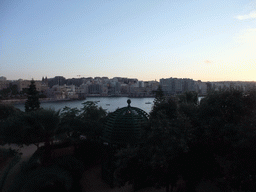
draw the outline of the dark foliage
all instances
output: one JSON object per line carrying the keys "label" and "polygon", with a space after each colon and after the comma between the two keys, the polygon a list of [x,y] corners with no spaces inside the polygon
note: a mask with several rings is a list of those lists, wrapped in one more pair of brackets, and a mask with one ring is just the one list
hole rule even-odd
{"label": "dark foliage", "polygon": [[0,89],[0,99],[6,99],[17,96],[19,94],[18,87],[15,83],[14,86],[11,82],[9,85],[9,87],[5,88],[4,87],[1,91]]}
{"label": "dark foliage", "polygon": [[28,98],[26,102],[25,103],[25,111],[28,112],[36,110],[40,108],[39,96],[39,92],[36,89],[35,81],[33,80],[32,80],[28,90]]}
{"label": "dark foliage", "polygon": [[80,110],[76,108],[72,108],[66,107],[62,110],[61,115],[61,122],[60,124],[62,128],[61,130],[65,132],[69,137],[74,139],[78,139],[80,135],[86,136],[88,140],[89,139],[98,140],[101,135],[102,135],[103,123],[106,116],[106,111],[100,107],[97,106],[96,102],[88,101],[84,103],[83,102],[83,106]]}
{"label": "dark foliage", "polygon": [[202,100],[199,110],[199,114],[202,128],[204,133],[201,139],[203,145],[208,146],[208,147],[220,166],[222,171],[223,178],[225,178],[226,188],[229,187],[238,190],[238,189],[254,191],[256,182],[255,184],[256,171],[254,163],[255,161],[254,155],[255,151],[254,147],[255,143],[256,116],[255,112],[256,102],[256,95],[254,91],[252,91],[245,93],[241,91],[232,89],[219,92],[211,92],[207,97]]}
{"label": "dark foliage", "polygon": [[159,118],[167,118],[171,120],[176,119],[177,117],[177,103],[173,100],[175,99],[170,98],[168,101],[164,100],[161,102],[156,102],[153,107],[151,112],[150,113],[150,118],[151,120]]}
{"label": "dark foliage", "polygon": [[197,105],[198,103],[198,94],[196,92],[192,92],[193,91],[189,92],[186,92],[178,96],[179,103],[188,103]]}
{"label": "dark foliage", "polygon": [[9,117],[17,115],[17,113],[20,113],[21,111],[13,106],[11,105],[0,104],[0,122],[7,119]]}
{"label": "dark foliage", "polygon": [[84,140],[83,142],[79,143],[77,147],[76,148],[75,153],[75,157],[84,163],[87,169],[88,168],[95,165],[99,163],[102,157],[103,150],[102,145],[102,143],[96,141],[92,141]]}
{"label": "dark foliage", "polygon": [[[178,178],[183,178],[187,191],[196,191],[196,187],[203,179],[216,181],[223,191],[239,190],[244,191],[256,191],[256,167],[255,163],[256,127],[256,91],[244,92],[232,89],[216,92],[211,92],[198,104],[196,94],[188,92],[176,98],[164,98],[160,87],[157,92],[155,101],[150,116],[150,124],[145,128],[144,137],[144,142],[138,145],[128,146],[117,146],[112,150],[113,156],[111,167],[115,170],[115,181],[120,187],[127,182],[133,183],[135,190],[150,186],[159,187],[166,187],[167,191],[176,185]],[[8,129],[15,134],[7,134],[6,139],[13,142],[13,136],[21,136],[16,138],[25,138],[25,132],[27,140],[15,140],[16,143],[29,143],[31,138],[37,138],[36,141],[43,141],[41,137],[45,135],[48,141],[58,134],[63,134],[67,137],[73,137],[78,139],[80,135],[85,135],[87,139],[76,148],[75,155],[78,161],[83,161],[87,166],[92,165],[100,159],[103,149],[99,139],[101,134],[106,113],[103,109],[99,108],[92,102],[86,102],[81,110],[68,108],[63,109],[60,122],[58,114],[47,112],[36,111],[11,117],[9,110],[2,124],[1,134]],[[62,162],[67,162],[63,158],[58,166],[67,170],[68,175],[80,175],[79,170],[76,165],[62,166]],[[44,135],[44,130],[49,133]],[[54,114],[56,115],[56,125]],[[27,132],[20,131],[27,130]]]}
{"label": "dark foliage", "polygon": [[20,113],[7,119],[3,123],[0,130],[2,138],[4,143],[14,143],[20,145],[26,145],[33,144],[37,145],[41,142],[49,143],[53,141],[54,138],[57,134],[59,127],[59,112],[49,109],[39,109],[39,110],[26,113]]}
{"label": "dark foliage", "polygon": [[175,187],[178,177],[182,177],[186,184],[186,191],[196,191],[196,188],[202,179],[218,181],[220,189],[227,191],[236,190],[251,191],[255,191],[256,185],[255,147],[256,143],[256,91],[251,91],[246,93],[232,89],[216,92],[211,92],[198,104],[196,94],[188,92],[178,97],[178,100],[173,99],[165,100],[156,99],[150,115],[150,119],[151,125],[148,131],[146,142],[142,145],[132,148],[122,149],[118,154],[118,168],[116,172],[117,181],[123,186],[127,181],[134,183],[141,183],[141,187],[150,186],[166,186],[166,190],[169,191],[169,184]]}

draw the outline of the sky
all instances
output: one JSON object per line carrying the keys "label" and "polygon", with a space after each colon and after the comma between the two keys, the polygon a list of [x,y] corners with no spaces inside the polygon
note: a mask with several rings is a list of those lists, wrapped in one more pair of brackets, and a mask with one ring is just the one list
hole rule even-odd
{"label": "sky", "polygon": [[32,79],[39,80],[44,76],[51,78],[55,76],[63,76],[67,78],[106,76],[110,78],[121,77],[136,78],[143,81],[174,77],[179,78],[188,78],[205,81],[256,81],[256,0],[125,0],[0,0],[0,76],[5,76],[8,80],[25,79]]}

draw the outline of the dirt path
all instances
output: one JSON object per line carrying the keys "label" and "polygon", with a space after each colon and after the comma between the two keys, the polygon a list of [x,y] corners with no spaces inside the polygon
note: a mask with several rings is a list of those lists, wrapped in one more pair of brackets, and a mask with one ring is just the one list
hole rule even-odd
{"label": "dirt path", "polygon": [[[37,149],[38,148],[34,145],[31,145],[20,148],[20,147],[14,144],[10,144],[12,145],[5,145],[0,147],[2,148],[6,148],[6,149],[10,148],[15,149],[19,149],[19,153],[20,152],[22,153],[21,158],[21,159],[9,172],[6,179],[2,190],[3,192],[7,191],[7,190],[12,183],[13,180],[18,172],[19,172],[21,164],[25,161],[27,161],[33,154]],[[2,173],[6,167],[7,167],[8,163],[3,168],[1,171]]]}

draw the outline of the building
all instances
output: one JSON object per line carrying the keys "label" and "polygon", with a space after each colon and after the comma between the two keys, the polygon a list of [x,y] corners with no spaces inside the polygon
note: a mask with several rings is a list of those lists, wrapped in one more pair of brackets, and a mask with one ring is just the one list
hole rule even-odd
{"label": "building", "polygon": [[10,82],[8,81],[6,77],[2,76],[0,78],[0,90],[4,89],[9,87]]}
{"label": "building", "polygon": [[174,78],[170,77],[172,78],[160,79],[160,85],[162,88],[163,92],[167,95],[173,95],[182,93],[188,91],[195,91],[195,83],[193,79],[183,78],[185,79],[178,78]]}
{"label": "building", "polygon": [[88,87],[88,94],[101,94],[102,92],[102,85],[100,84],[90,84]]}
{"label": "building", "polygon": [[[18,88],[19,93],[20,92],[24,90],[25,89],[29,88],[30,84],[31,84],[31,80],[25,80],[19,79],[18,81],[14,81],[13,84],[16,84]],[[43,92],[47,90],[48,88],[48,86],[44,83],[41,81],[35,81],[35,85],[38,92]]]}
{"label": "building", "polygon": [[207,95],[207,83],[205,82],[203,82],[199,80],[195,82],[195,91],[200,95]]}

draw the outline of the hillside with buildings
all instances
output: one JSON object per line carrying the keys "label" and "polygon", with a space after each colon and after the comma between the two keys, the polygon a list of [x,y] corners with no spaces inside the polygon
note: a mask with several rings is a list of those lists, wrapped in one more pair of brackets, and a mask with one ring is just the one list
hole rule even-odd
{"label": "hillside with buildings", "polygon": [[[35,84],[41,98],[49,98],[54,100],[77,99],[83,99],[87,97],[100,96],[104,97],[115,96],[123,97],[121,96],[136,97],[154,97],[154,92],[160,84],[165,95],[175,95],[183,93],[187,91],[194,91],[198,93],[198,95],[206,95],[211,90],[221,90],[229,88],[245,91],[249,90],[255,86],[255,82],[230,81],[216,82],[203,82],[199,80],[197,81],[187,78],[162,78],[159,82],[155,80],[149,81],[140,81],[136,78],[116,77],[112,78],[104,77],[86,77],[66,79],[64,76],[56,76],[52,78],[43,77],[42,80],[35,80]],[[32,80],[25,80],[21,79],[15,80],[7,80],[7,78],[2,76],[0,79],[0,100],[11,99],[22,99],[26,98],[26,92]]]}

